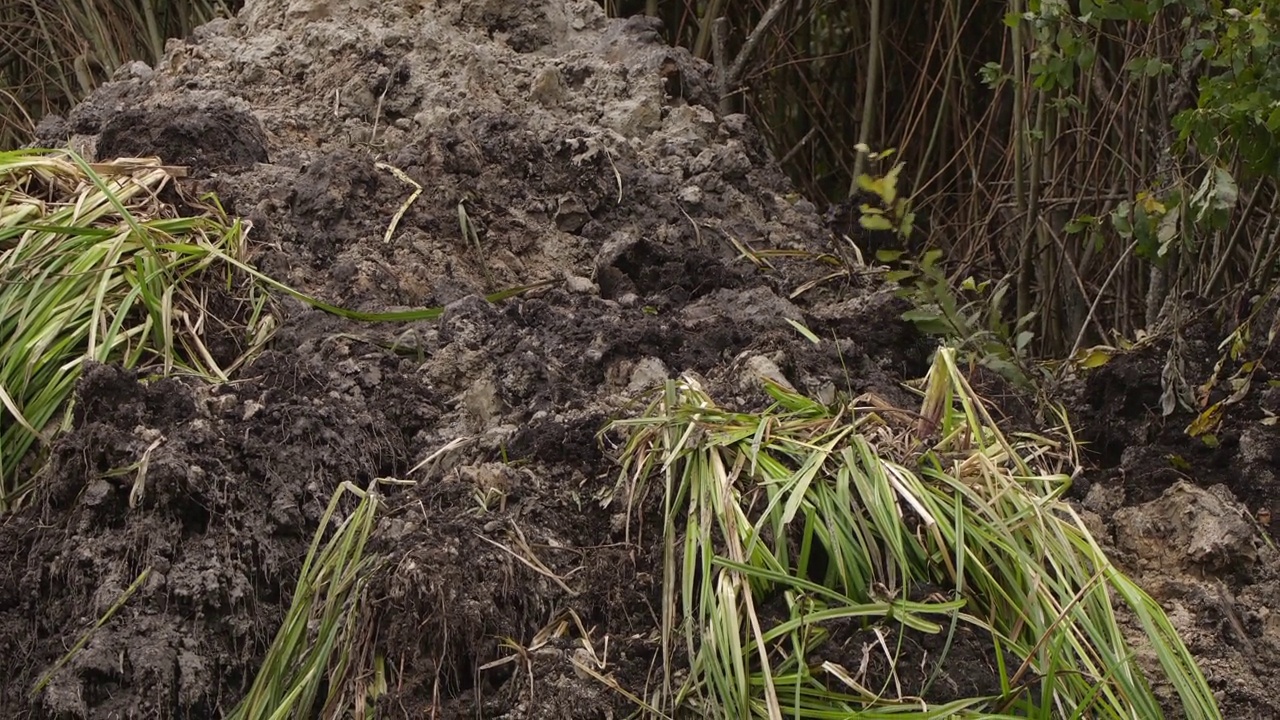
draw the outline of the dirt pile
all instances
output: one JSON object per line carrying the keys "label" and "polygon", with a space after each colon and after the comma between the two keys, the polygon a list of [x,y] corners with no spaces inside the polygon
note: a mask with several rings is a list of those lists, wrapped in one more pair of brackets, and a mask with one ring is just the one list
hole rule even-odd
{"label": "dirt pile", "polygon": [[[580,670],[578,621],[598,646],[609,638],[606,673],[636,692],[652,684],[661,568],[654,529],[625,544],[623,508],[609,503],[617,472],[595,435],[640,390],[680,371],[699,372],[722,403],[759,404],[753,374],[775,368],[800,390],[898,393],[896,381],[921,375],[931,346],[899,319],[899,302],[853,275],[830,279],[794,297],[795,290],[832,272],[815,254],[843,252],[810,203],[796,199],[746,117],[717,115],[706,65],[662,44],[648,20],[611,21],[586,1],[379,3],[350,0],[251,0],[239,19],[211,24],[172,48],[162,68],[131,66],[64,119],[42,124],[43,144],[69,143],[99,157],[154,155],[192,167],[192,188],[216,192],[228,211],[253,220],[254,262],[267,273],[331,302],[368,311],[444,304],[440,321],[387,326],[350,322],[286,301],[274,347],[225,388],[138,378],[107,367],[91,369],[79,388],[73,429],[52,448],[49,481],[30,510],[4,519],[0,532],[0,648],[15,669],[0,685],[0,713],[7,717],[217,717],[243,694],[279,621],[323,507],[338,484],[401,476],[433,454],[415,486],[389,495],[391,510],[372,542],[391,559],[379,583],[378,641],[396,678],[386,700],[392,716],[598,718],[629,712],[630,702]],[[1244,622],[1258,653],[1236,659],[1278,668],[1273,600],[1243,594],[1235,606],[1258,602]],[[33,702],[26,693],[148,567],[147,580]],[[1229,701],[1277,697],[1274,675],[1235,678],[1215,677]],[[517,663],[486,665],[511,654],[497,640],[528,641],[562,620],[571,630]],[[555,277],[559,284],[497,306],[480,299],[493,290]],[[131,509],[129,468],[157,439],[142,500]],[[1267,556],[1258,551],[1250,577],[1223,576],[1230,588],[1265,588]],[[1223,617],[1206,604],[1187,604],[1184,622],[1202,630]],[[1230,652],[1234,635],[1207,633],[1198,653]],[[827,343],[800,342],[786,319],[801,320]],[[757,265],[743,249],[796,251]]]}
{"label": "dirt pile", "polygon": [[[5,519],[0,554],[0,648],[18,661],[3,685],[5,717],[212,717],[227,711],[244,691],[280,619],[308,543],[329,496],[340,483],[406,475],[419,461],[462,439],[390,501],[394,509],[373,542],[392,559],[383,584],[379,641],[397,674],[389,705],[419,716],[439,701],[445,716],[602,717],[628,706],[624,698],[573,669],[574,636],[543,647],[525,667],[478,668],[504,655],[496,639],[526,641],[571,609],[598,643],[609,636],[608,672],[635,689],[651,674],[659,572],[651,544],[624,545],[621,505],[604,506],[616,476],[595,435],[634,393],[681,370],[703,373],[730,398],[755,396],[748,369],[773,364],[806,390],[852,380],[857,390],[921,372],[927,348],[899,321],[895,302],[841,278],[792,301],[790,291],[831,271],[811,258],[780,259],[764,270],[742,259],[741,249],[835,250],[812,205],[795,199],[746,118],[716,116],[705,65],[662,45],[648,21],[609,22],[588,2],[388,4],[313,2],[251,2],[238,20],[212,24],[172,49],[163,68],[130,67],[66,118],[42,125],[44,144],[68,142],[98,157],[157,155],[192,169],[193,189],[215,191],[229,212],[250,218],[257,265],[306,292],[363,311],[445,304],[439,322],[386,326],[352,323],[287,302],[274,348],[228,387],[208,388],[182,380],[147,382],[110,368],[93,368],[79,388],[75,427],[53,450],[50,480],[33,510]],[[148,567],[147,581],[32,702],[25,693]],[[564,279],[554,288],[494,307],[480,299],[488,291],[550,278]],[[141,505],[129,508],[132,476],[125,472],[156,439]],[[842,343],[798,347],[788,317]],[[422,189],[386,237],[417,184]],[[537,557],[545,573],[516,556]]]}
{"label": "dirt pile", "polygon": [[[1262,309],[1237,362],[1225,362],[1208,400],[1225,401],[1233,391],[1227,379],[1247,361],[1258,361],[1260,369],[1239,402],[1226,406],[1219,423],[1202,439],[1186,432],[1198,414],[1181,408],[1165,418],[1161,407],[1171,342],[1166,337],[1088,372],[1069,388],[1067,399],[1096,467],[1075,490],[1113,556],[1166,610],[1220,696],[1225,717],[1280,718],[1280,556],[1274,542],[1280,511],[1280,437],[1274,423],[1280,412],[1280,389],[1267,377],[1268,328],[1280,307],[1273,301]],[[1223,351],[1219,343],[1232,329],[1222,330],[1207,312],[1187,312],[1195,318],[1182,329],[1182,344],[1177,350],[1183,376],[1193,389],[1210,382]]]}

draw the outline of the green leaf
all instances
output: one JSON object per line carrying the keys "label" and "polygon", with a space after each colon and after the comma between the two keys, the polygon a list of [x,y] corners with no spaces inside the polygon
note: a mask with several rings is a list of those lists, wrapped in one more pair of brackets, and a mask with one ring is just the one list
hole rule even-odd
{"label": "green leaf", "polygon": [[911,212],[907,212],[901,215],[901,221],[898,230],[899,236],[906,237],[910,235],[914,227],[915,213]]}
{"label": "green leaf", "polygon": [[951,335],[954,331],[953,327],[941,314],[927,309],[917,308],[905,312],[901,315],[902,319],[912,323],[922,332],[932,335],[943,336]]}
{"label": "green leaf", "polygon": [[864,214],[859,219],[860,225],[865,229],[873,231],[886,230],[893,230],[893,224],[887,217],[877,214]]}
{"label": "green leaf", "polygon": [[1086,42],[1081,45],[1081,47],[1076,57],[1076,61],[1079,68],[1086,71],[1092,68],[1096,60],[1097,52],[1096,46],[1092,43]]}
{"label": "green leaf", "polygon": [[1068,221],[1064,226],[1064,231],[1069,234],[1077,234],[1098,224],[1096,216],[1087,215],[1081,215]]}
{"label": "green leaf", "polygon": [[863,190],[874,194],[879,197],[883,196],[882,186],[879,180],[864,173],[857,178],[857,185]]}
{"label": "green leaf", "polygon": [[1274,133],[1280,130],[1280,105],[1278,105],[1272,109],[1266,121],[1266,126],[1269,131]]}
{"label": "green leaf", "polygon": [[1237,204],[1239,192],[1238,187],[1232,175],[1223,167],[1219,166],[1215,170],[1215,205],[1217,209],[1231,209]]}
{"label": "green leaf", "polygon": [[1259,22],[1251,23],[1251,27],[1253,31],[1253,36],[1251,46],[1258,49],[1265,48],[1270,42],[1270,33],[1265,24]]}
{"label": "green leaf", "polygon": [[1133,237],[1134,229],[1129,217],[1132,208],[1130,201],[1122,201],[1111,214],[1111,219],[1113,226],[1119,235],[1127,239]]}
{"label": "green leaf", "polygon": [[803,336],[815,345],[820,344],[820,339],[810,330],[802,324],[789,318],[783,318]]}
{"label": "green leaf", "polygon": [[999,63],[993,62],[987,62],[978,70],[978,75],[983,85],[990,89],[994,89],[1006,76],[1002,67]]}
{"label": "green leaf", "polygon": [[1145,74],[1147,66],[1152,62],[1152,59],[1145,57],[1136,57],[1129,62],[1126,69],[1134,76],[1140,76]]}
{"label": "green leaf", "polygon": [[1115,353],[1115,349],[1110,347],[1101,346],[1079,350],[1072,359],[1078,366],[1087,369],[1092,369],[1103,365],[1110,361]]}
{"label": "green leaf", "polygon": [[893,206],[897,198],[897,187],[900,174],[904,166],[904,163],[897,163],[882,179],[882,183],[883,191],[881,195],[886,205]]}

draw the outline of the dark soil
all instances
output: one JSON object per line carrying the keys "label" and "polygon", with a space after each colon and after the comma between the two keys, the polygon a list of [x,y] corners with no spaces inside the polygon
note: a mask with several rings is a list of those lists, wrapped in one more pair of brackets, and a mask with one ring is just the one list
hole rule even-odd
{"label": "dark soil", "polygon": [[1208,402],[1226,400],[1232,391],[1227,381],[1247,360],[1257,360],[1260,368],[1240,402],[1230,405],[1208,442],[1185,432],[1198,413],[1181,407],[1164,417],[1162,407],[1162,375],[1170,356],[1171,341],[1167,336],[1131,353],[1121,355],[1069,384],[1067,397],[1096,468],[1077,489],[1087,516],[1098,526],[1120,564],[1164,606],[1219,694],[1225,717],[1280,718],[1280,616],[1280,557],[1274,544],[1280,511],[1280,436],[1274,423],[1280,411],[1280,390],[1267,370],[1267,335],[1278,306],[1273,302],[1263,307],[1247,348],[1236,362],[1226,361],[1216,383],[1209,382],[1223,352],[1217,347],[1234,325],[1223,326],[1210,312],[1189,307],[1181,311],[1180,348],[1175,348],[1185,378],[1193,391],[1209,383]]}
{"label": "dark soil", "polygon": [[[832,271],[815,254],[848,252],[809,202],[797,200],[746,117],[717,115],[706,65],[660,43],[648,20],[609,22],[592,2],[441,0],[432,6],[265,0],[172,46],[161,68],[130,66],[65,119],[43,123],[43,144],[70,143],[100,157],[153,155],[191,168],[190,191],[215,191],[228,211],[252,221],[253,262],[270,275],[331,302],[366,311],[445,305],[439,321],[387,325],[350,322],[283,300],[273,346],[226,386],[139,377],[112,367],[90,367],[78,387],[73,427],[51,447],[48,475],[28,509],[0,520],[0,649],[13,668],[0,683],[0,716],[31,718],[206,718],[226,713],[246,691],[288,604],[306,549],[333,492],[345,481],[365,488],[378,477],[409,478],[417,485],[383,490],[387,507],[370,545],[389,560],[374,583],[377,643],[394,675],[385,704],[392,717],[602,718],[627,716],[632,703],[580,669],[586,641],[609,652],[599,672],[639,695],[658,682],[660,551],[653,513],[641,507],[628,543],[624,503],[612,498],[618,469],[596,434],[642,390],[678,373],[696,373],[724,406],[757,407],[764,401],[751,368],[766,358],[801,392],[868,391],[910,402],[897,383],[924,373],[931,345],[899,318],[903,304],[854,273],[793,292]],[[1276,510],[1276,439],[1243,410],[1212,452],[1178,434],[1186,417],[1158,421],[1159,353],[1123,357],[1081,379],[1071,399],[1101,467],[1084,502],[1101,531],[1187,633],[1232,717],[1280,717],[1280,619],[1274,557],[1237,503]],[[959,638],[927,697],[935,701],[996,688],[990,650]],[[147,581],[33,699],[30,690],[148,567]],[[852,627],[833,638],[827,659],[854,668],[875,640]],[[922,691],[935,638],[904,641],[915,670],[899,672],[906,693]],[[487,292],[546,279],[561,282],[495,306],[481,299]],[[525,645],[546,628],[561,628],[519,662],[504,663],[503,637]],[[757,267],[738,246],[811,252]],[[384,241],[391,220],[415,190],[389,169],[401,170],[423,190]],[[1165,471],[1170,451],[1185,457],[1196,473],[1176,477]],[[127,471],[153,444],[144,488]],[[788,317],[830,340],[816,346],[798,339]],[[479,247],[459,229],[459,205],[477,232]],[[1179,532],[1189,544],[1171,547],[1146,541]],[[888,683],[888,666],[874,659],[868,671]],[[1259,388],[1257,408],[1277,401]]]}

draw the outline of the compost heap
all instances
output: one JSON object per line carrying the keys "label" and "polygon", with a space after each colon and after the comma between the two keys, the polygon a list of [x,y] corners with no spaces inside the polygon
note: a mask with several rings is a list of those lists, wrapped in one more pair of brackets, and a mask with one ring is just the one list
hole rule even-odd
{"label": "compost heap", "polygon": [[[212,23],[171,47],[161,68],[132,64],[66,117],[41,125],[42,145],[69,144],[97,158],[154,156],[190,168],[189,190],[215,192],[229,213],[249,219],[255,265],[299,290],[359,311],[446,306],[439,321],[378,325],[346,320],[286,299],[272,347],[224,387],[180,379],[145,382],[115,367],[90,367],[78,387],[73,428],[57,442],[39,497],[0,526],[0,649],[10,668],[0,683],[0,716],[44,718],[217,717],[244,695],[281,620],[319,518],[338,485],[396,476],[418,484],[388,491],[388,510],[370,543],[390,561],[376,583],[377,643],[394,670],[386,707],[416,717],[605,718],[630,713],[629,700],[573,666],[576,629],[512,664],[499,639],[525,643],[570,609],[597,643],[609,637],[607,675],[642,696],[654,677],[662,567],[656,526],[625,543],[626,506],[610,499],[618,471],[596,435],[638,392],[680,372],[696,372],[726,406],[760,407],[759,373],[776,373],[804,392],[873,390],[908,403],[897,382],[923,375],[932,345],[900,319],[903,304],[856,273],[813,284],[832,272],[815,254],[847,252],[809,202],[795,197],[747,117],[718,115],[707,65],[663,44],[651,20],[611,21],[585,1],[382,3],[333,0],[251,0],[238,19]],[[1277,444],[1271,431],[1242,423],[1211,450],[1176,432],[1186,418],[1158,422],[1159,348],[1116,360],[1080,381],[1073,396],[1084,435],[1105,449],[1082,504],[1123,563],[1167,606],[1221,697],[1228,717],[1280,717],[1276,557],[1244,513],[1275,501]],[[28,692],[149,566],[148,579],[33,700]],[[957,647],[949,692],[993,692],[994,667]],[[166,439],[151,452],[146,500],[130,510],[127,483],[106,472],[136,463],[158,434]],[[550,279],[560,282],[504,303],[483,301],[490,291]],[[741,248],[805,251],[762,266],[746,261]],[[1166,455],[1189,457],[1194,470],[1172,477]],[[800,321],[824,341],[815,346],[786,321]],[[541,569],[505,549],[526,546]]]}

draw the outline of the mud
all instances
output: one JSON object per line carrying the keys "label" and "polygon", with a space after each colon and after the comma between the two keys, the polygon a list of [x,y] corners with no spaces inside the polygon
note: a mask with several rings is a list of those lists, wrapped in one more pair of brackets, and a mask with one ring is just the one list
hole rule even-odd
{"label": "mud", "polygon": [[1280,561],[1275,544],[1280,498],[1280,438],[1273,423],[1280,410],[1280,391],[1267,369],[1269,327],[1277,316],[1274,299],[1262,307],[1239,359],[1225,362],[1217,384],[1210,381],[1223,352],[1218,346],[1235,325],[1225,327],[1208,312],[1188,307],[1181,352],[1184,377],[1193,389],[1208,385],[1210,403],[1227,399],[1234,390],[1227,381],[1247,361],[1258,360],[1260,368],[1240,401],[1227,407],[1209,442],[1185,432],[1198,414],[1181,407],[1166,418],[1161,411],[1162,375],[1171,350],[1168,338],[1118,357],[1069,384],[1066,393],[1095,468],[1076,489],[1085,510],[1123,568],[1169,611],[1171,619],[1220,696],[1225,717],[1280,718],[1280,700],[1275,691],[1280,679]]}
{"label": "mud", "polygon": [[[362,311],[445,305],[439,321],[386,325],[350,322],[283,300],[273,347],[224,387],[138,376],[108,367],[90,368],[78,389],[73,428],[52,447],[48,480],[30,509],[0,520],[0,649],[15,668],[0,684],[0,715],[27,718],[218,717],[242,697],[285,611],[308,543],[335,488],[390,476],[418,480],[413,487],[386,490],[388,509],[370,543],[389,560],[374,584],[377,642],[395,676],[382,708],[394,717],[604,718],[629,715],[632,702],[583,670],[584,664],[638,695],[661,680],[657,665],[661,563],[653,512],[642,507],[633,522],[645,531],[627,542],[625,509],[610,499],[618,470],[596,433],[641,390],[679,372],[697,372],[724,405],[763,406],[754,372],[771,364],[804,393],[875,391],[908,402],[897,382],[923,374],[932,344],[899,319],[903,303],[856,273],[825,279],[834,267],[818,255],[848,256],[848,247],[807,200],[796,199],[747,117],[717,115],[707,66],[663,44],[645,19],[612,22],[586,1],[373,3],[332,0],[256,0],[234,20],[215,22],[171,47],[160,68],[130,67],[65,118],[42,123],[43,144],[70,143],[91,153],[151,155],[191,166],[190,190],[216,192],[228,211],[252,220],[253,261],[264,271],[308,293]],[[1275,443],[1264,433],[1219,448],[1216,464],[1180,486],[1157,471],[1164,446],[1182,439],[1152,430],[1145,395],[1161,374],[1135,355],[1082,379],[1075,407],[1090,419],[1115,416],[1091,434],[1101,468],[1082,500],[1108,538],[1188,631],[1232,717],[1278,717],[1274,558],[1256,531],[1226,521],[1275,496],[1237,474],[1275,468]],[[930,698],[992,689],[994,660],[960,639]],[[1230,538],[1188,555],[1151,547],[1141,532],[1168,533],[1169,524],[1232,529]],[[37,696],[27,693],[148,567],[148,579]],[[496,306],[480,299],[487,292],[547,279],[561,282]],[[550,628],[526,658],[503,664],[502,637],[526,645]],[[856,667],[866,640],[853,634],[831,652]],[[141,491],[128,471],[148,450],[149,473]],[[800,339],[787,317],[831,340],[816,346]],[[795,251],[753,264],[742,249]],[[1178,500],[1219,484],[1211,502]],[[422,190],[386,237],[394,218],[419,186]],[[925,658],[933,639],[909,639]],[[584,636],[599,652],[583,658]],[[475,236],[462,232],[459,206]]]}

